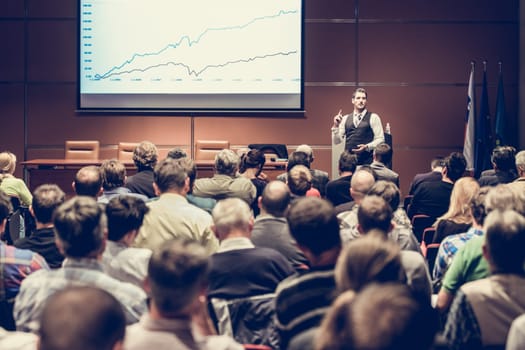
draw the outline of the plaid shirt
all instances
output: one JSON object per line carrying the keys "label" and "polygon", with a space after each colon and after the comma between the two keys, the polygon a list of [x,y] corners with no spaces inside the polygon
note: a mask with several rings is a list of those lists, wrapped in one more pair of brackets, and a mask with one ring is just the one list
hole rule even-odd
{"label": "plaid shirt", "polygon": [[484,233],[482,230],[471,227],[467,232],[449,236],[444,239],[441,244],[439,248],[434,267],[433,272],[433,279],[436,281],[442,279],[446,271],[451,263],[453,258],[459,249],[464,246],[466,242],[476,236],[480,236]]}
{"label": "plaid shirt", "polygon": [[15,301],[14,314],[18,330],[36,332],[39,327],[39,318],[45,303],[49,296],[71,285],[83,286],[87,285],[100,288],[112,294],[122,304],[128,324],[136,322],[147,311],[146,294],[142,289],[129,283],[121,282],[105,274],[99,260],[88,258],[77,259],[65,258],[62,268],[49,271],[39,271],[31,275],[25,280]]}
{"label": "plaid shirt", "polygon": [[7,300],[14,299],[19,292],[21,283],[27,276],[36,271],[42,269],[49,270],[48,265],[43,257],[38,254],[26,249],[19,249],[0,242],[0,300]]}

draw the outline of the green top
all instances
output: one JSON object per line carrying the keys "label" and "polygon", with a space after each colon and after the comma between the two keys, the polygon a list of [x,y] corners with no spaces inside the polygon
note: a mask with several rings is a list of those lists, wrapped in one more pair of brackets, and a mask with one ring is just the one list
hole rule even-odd
{"label": "green top", "polygon": [[23,180],[22,180],[10,175],[8,175],[1,180],[0,185],[0,189],[4,191],[8,196],[15,197],[19,198],[21,205],[29,207],[32,202],[32,195]]}

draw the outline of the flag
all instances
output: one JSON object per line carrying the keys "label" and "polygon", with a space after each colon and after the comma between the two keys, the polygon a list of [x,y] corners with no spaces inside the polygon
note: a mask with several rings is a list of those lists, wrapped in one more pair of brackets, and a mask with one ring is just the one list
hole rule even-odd
{"label": "flag", "polygon": [[498,146],[509,145],[510,141],[508,135],[506,131],[506,113],[505,106],[504,89],[502,76],[502,72],[500,70],[499,77],[496,106],[495,121],[495,145]]}
{"label": "flag", "polygon": [[478,118],[475,124],[476,129],[475,132],[476,139],[475,150],[475,161],[474,165],[476,178],[477,176],[478,178],[482,171],[492,168],[490,160],[492,149],[491,124],[491,120],[489,108],[487,78],[486,70],[484,70],[483,77],[482,91]]}
{"label": "flag", "polygon": [[468,88],[467,101],[467,108],[465,122],[465,132],[463,152],[465,158],[467,162],[467,171],[474,171],[475,147],[475,94],[474,71],[474,64],[472,64],[469,80]]}

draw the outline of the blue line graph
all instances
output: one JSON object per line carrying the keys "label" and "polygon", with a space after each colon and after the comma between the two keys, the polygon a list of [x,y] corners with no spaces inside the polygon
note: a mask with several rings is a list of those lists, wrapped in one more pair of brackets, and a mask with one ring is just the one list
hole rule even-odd
{"label": "blue line graph", "polygon": [[[241,30],[259,21],[276,18],[284,15],[297,14],[298,10],[280,10],[277,14],[257,17],[244,24],[231,26],[208,28],[194,39],[192,40],[189,35],[185,35],[179,39],[176,43],[170,43],[156,52],[134,53],[131,58],[119,65],[113,67],[106,72],[101,74],[95,74],[93,79],[97,80],[104,79],[113,76],[115,71],[123,68],[128,65],[132,64],[136,59],[149,56],[157,56],[170,49],[175,49],[183,44],[183,42],[187,42],[188,47],[198,44],[205,35],[211,32],[216,31]],[[143,72],[149,69],[131,69],[133,70],[121,72],[116,74],[122,74],[137,71],[141,71]],[[169,65],[171,62],[148,67],[153,68],[156,66]],[[254,58],[261,58],[261,56],[257,56]],[[207,70],[202,68],[201,72]],[[219,65],[209,65],[212,66],[221,66]],[[192,71],[188,67],[188,71]]]}

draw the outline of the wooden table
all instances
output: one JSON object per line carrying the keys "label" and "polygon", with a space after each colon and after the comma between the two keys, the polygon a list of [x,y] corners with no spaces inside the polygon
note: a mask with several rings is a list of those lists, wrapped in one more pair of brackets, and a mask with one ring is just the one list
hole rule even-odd
{"label": "wooden table", "polygon": [[[89,165],[94,165],[99,166],[103,160],[77,160],[55,159],[35,159],[19,163],[24,166],[24,172],[26,183],[32,193],[41,184],[52,183],[56,184],[65,192],[68,197],[73,196],[74,192],[72,188],[72,183],[76,173],[80,168]],[[286,166],[286,162],[267,162],[263,169],[269,180],[274,180],[277,176],[285,171]],[[197,178],[213,176],[214,170],[214,160],[199,160],[195,162],[197,169]],[[135,174],[137,170],[135,166],[132,162],[123,162],[126,167],[128,176]]]}

